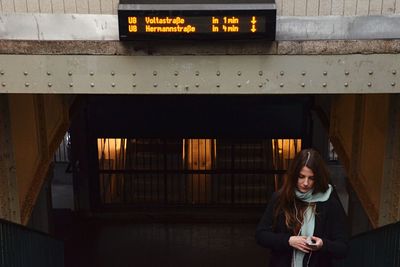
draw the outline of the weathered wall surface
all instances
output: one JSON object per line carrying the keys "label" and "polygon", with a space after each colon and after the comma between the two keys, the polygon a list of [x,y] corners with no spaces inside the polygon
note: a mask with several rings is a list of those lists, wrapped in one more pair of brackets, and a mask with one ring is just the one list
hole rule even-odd
{"label": "weathered wall surface", "polygon": [[382,196],[382,190],[385,167],[386,142],[388,135],[388,131],[391,124],[389,121],[389,103],[390,95],[375,95],[341,95],[336,97],[332,104],[331,125],[330,133],[332,141],[337,149],[349,175],[349,180],[361,201],[369,217],[372,224],[376,227],[380,225],[379,218],[381,212],[380,207]]}
{"label": "weathered wall surface", "polygon": [[[400,14],[400,0],[276,0],[277,12],[279,16],[327,16],[331,15],[338,16],[351,16],[374,15],[385,15]],[[22,12],[23,13],[70,13],[93,14],[116,14],[118,7],[118,0],[78,0],[74,1],[58,0],[0,0],[0,11],[10,13]]]}
{"label": "weathered wall surface", "polygon": [[1,3],[0,7],[2,12],[15,13],[21,12],[24,13],[70,13],[93,14],[116,14],[117,12],[118,0],[77,0],[75,1],[57,0],[2,0],[0,2]]}
{"label": "weathered wall surface", "polygon": [[214,42],[200,43],[193,41],[181,43],[178,41],[140,41],[129,43],[125,43],[117,41],[50,41],[0,40],[0,54],[54,55],[125,55],[133,56],[137,55],[141,56],[146,55],[173,55],[177,56],[186,55],[337,55],[360,54],[396,54],[400,53],[400,40],[339,40],[317,41],[284,41],[268,42],[256,40],[249,42]]}
{"label": "weathered wall surface", "polygon": [[12,136],[11,123],[9,104],[9,100],[7,95],[1,93],[0,98],[0,169],[0,218],[8,220],[16,223],[20,223],[20,211],[18,197],[18,191],[16,179],[16,166]]}
{"label": "weathered wall surface", "polygon": [[350,16],[373,15],[387,15],[400,13],[400,0],[322,0],[276,0],[278,15],[287,16],[327,16],[331,15],[340,16]]}
{"label": "weathered wall surface", "polygon": [[44,95],[22,94],[14,95],[10,94],[9,100],[11,124],[11,128],[16,166],[16,176],[22,223],[26,224],[28,221],[37,197],[40,191],[54,153],[66,131],[68,127],[68,113],[63,95]]}
{"label": "weathered wall surface", "polygon": [[41,161],[41,157],[39,133],[38,125],[36,119],[36,105],[34,97],[31,95],[10,95],[9,99],[12,134],[13,135],[14,151],[16,163],[16,172],[19,197],[19,203],[23,204],[28,193],[33,179],[34,174]]}
{"label": "weathered wall surface", "polygon": [[[388,95],[369,95],[365,97],[363,119],[360,138],[362,139],[358,157],[359,157],[359,182],[364,184],[367,191],[366,192],[372,203],[372,210],[379,211],[379,207],[381,199],[381,195],[382,180],[384,172],[384,165],[385,147],[388,127],[392,127],[388,123]],[[378,217],[375,218],[377,221]]]}
{"label": "weathered wall surface", "polygon": [[335,147],[340,145],[339,150],[343,151],[341,156],[341,160],[346,169],[349,170],[350,168],[350,159],[352,148],[352,138],[354,118],[354,112],[355,95],[340,95],[335,97],[332,104],[331,121],[330,133],[332,141],[335,143]]}

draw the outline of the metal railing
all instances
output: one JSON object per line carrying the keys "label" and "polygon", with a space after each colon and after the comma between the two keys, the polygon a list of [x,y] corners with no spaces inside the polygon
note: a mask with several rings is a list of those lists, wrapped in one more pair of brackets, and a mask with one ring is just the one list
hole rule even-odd
{"label": "metal railing", "polygon": [[67,131],[62,141],[59,146],[54,155],[54,162],[59,162],[66,163],[70,162],[70,150],[71,146],[70,139],[70,135]]}
{"label": "metal railing", "polygon": [[46,234],[26,228],[26,227],[3,220],[0,219],[0,266],[11,267],[64,267],[64,246],[62,241],[57,240]]}
{"label": "metal railing", "polygon": [[277,140],[265,139],[234,140],[226,139],[147,139],[103,138],[98,140],[99,177],[100,199],[101,205],[175,205],[184,206],[265,205],[272,193],[278,187],[282,180],[288,163],[295,153],[300,150],[301,141],[294,143],[286,142],[282,139]]}
{"label": "metal railing", "polygon": [[338,154],[337,154],[335,149],[332,143],[330,141],[328,147],[329,152],[328,156],[328,160],[332,162],[333,161],[338,161]]}
{"label": "metal railing", "polygon": [[348,255],[344,260],[338,261],[334,264],[337,267],[353,266],[374,267],[396,267],[400,266],[400,222],[385,226],[353,237],[350,241],[350,247]]}

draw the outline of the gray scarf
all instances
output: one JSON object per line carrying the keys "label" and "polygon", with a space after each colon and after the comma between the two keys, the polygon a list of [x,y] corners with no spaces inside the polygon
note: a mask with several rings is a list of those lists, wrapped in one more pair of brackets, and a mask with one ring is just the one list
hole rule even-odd
{"label": "gray scarf", "polygon": [[[309,204],[317,202],[324,202],[329,198],[332,191],[332,187],[329,183],[328,189],[324,192],[313,194],[313,190],[309,190],[307,193],[303,193],[296,189],[295,190],[296,197],[300,200],[309,203],[307,208],[304,213],[303,222],[299,235],[304,236],[313,236],[315,224],[315,213],[313,207]],[[301,251],[294,249],[293,257],[292,261],[293,263],[293,267],[303,267],[303,260],[305,253]]]}

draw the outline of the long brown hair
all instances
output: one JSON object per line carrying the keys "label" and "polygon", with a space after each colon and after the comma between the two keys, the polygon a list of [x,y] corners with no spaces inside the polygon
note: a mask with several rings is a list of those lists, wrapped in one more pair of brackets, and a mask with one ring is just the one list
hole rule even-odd
{"label": "long brown hair", "polygon": [[326,165],[320,154],[315,149],[304,149],[298,153],[293,160],[289,168],[280,192],[274,212],[274,223],[276,223],[279,215],[283,213],[285,220],[286,226],[296,234],[300,228],[299,224],[303,219],[303,213],[307,205],[296,198],[295,193],[295,188],[296,190],[300,172],[304,166],[307,166],[314,174],[313,194],[326,191],[328,189],[329,175]]}

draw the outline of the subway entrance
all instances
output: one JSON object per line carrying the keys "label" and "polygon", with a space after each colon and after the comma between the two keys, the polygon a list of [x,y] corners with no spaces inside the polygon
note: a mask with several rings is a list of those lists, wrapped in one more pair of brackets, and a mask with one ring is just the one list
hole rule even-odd
{"label": "subway entrance", "polygon": [[210,207],[265,207],[271,194],[279,188],[291,158],[303,147],[310,143],[310,110],[313,99],[309,96],[257,96],[251,95],[151,96],[116,96],[92,95],[82,101],[83,111],[72,126],[71,131],[72,142],[75,144],[74,161],[87,164],[86,172],[75,173],[75,181],[81,181],[89,176],[90,192],[89,206],[93,210],[100,210],[173,207],[197,208]]}

